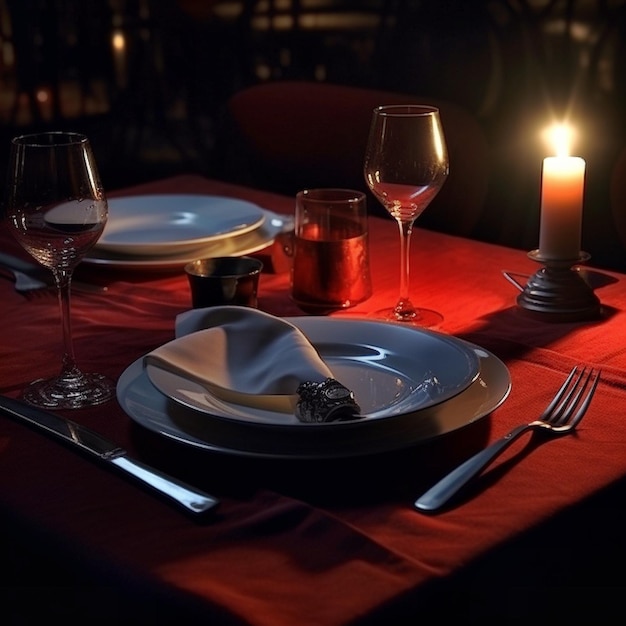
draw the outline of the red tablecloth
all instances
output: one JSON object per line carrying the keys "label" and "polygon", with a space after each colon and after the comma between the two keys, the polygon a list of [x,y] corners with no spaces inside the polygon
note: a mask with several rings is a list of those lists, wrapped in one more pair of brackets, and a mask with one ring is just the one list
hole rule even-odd
{"label": "red tablecloth", "polygon": [[[202,452],[162,438],[134,424],[115,401],[96,408],[64,414],[109,436],[136,456],[217,495],[223,502],[211,522],[196,524],[173,507],[45,437],[5,418],[0,418],[0,511],[5,528],[1,538],[17,569],[15,581],[5,583],[6,597],[36,587],[41,601],[43,589],[72,587],[73,592],[54,595],[55,610],[93,603],[95,615],[109,617],[120,610],[146,623],[171,623],[172,615],[213,618],[221,622],[273,626],[396,623],[403,616],[461,614],[517,609],[514,589],[540,585],[551,561],[559,561],[554,585],[607,585],[608,564],[624,549],[618,534],[603,543],[602,533],[576,535],[595,513],[590,504],[626,477],[626,327],[624,323],[626,284],[620,274],[594,272],[604,310],[601,321],[554,324],[528,318],[516,307],[516,289],[502,277],[502,269],[530,274],[538,269],[525,252],[416,229],[412,247],[412,294],[415,302],[444,314],[443,331],[471,340],[498,355],[510,369],[513,388],[506,402],[483,421],[427,444],[363,459],[315,461],[249,459]],[[106,294],[73,296],[73,329],[78,362],[83,368],[118,377],[132,361],[173,337],[175,315],[191,307],[188,285],[182,272],[131,272],[84,265],[77,274],[109,285]],[[602,367],[602,382],[585,420],[575,435],[530,448],[526,439],[467,490],[455,507],[430,517],[412,509],[413,499],[464,458],[519,423],[536,417],[575,363]],[[34,377],[56,373],[61,346],[57,304],[54,293],[20,296],[5,279],[0,281],[1,327],[0,392],[13,397]],[[360,306],[336,316],[362,316],[396,300],[398,280],[398,232],[394,221],[371,218],[371,248],[374,296]],[[182,176],[129,189],[123,193],[213,193],[245,198],[276,212],[291,213],[294,200],[192,176]],[[302,315],[289,298],[289,273],[264,273],[261,279],[259,308],[277,315]],[[602,501],[599,529],[614,530],[619,502]],[[56,575],[42,569],[47,558],[58,558],[65,567]],[[9,605],[12,617],[35,609],[23,600]],[[18,247],[3,231],[1,247],[19,253]],[[566,522],[550,548],[550,533],[564,515]],[[565,575],[576,571],[576,582]]]}

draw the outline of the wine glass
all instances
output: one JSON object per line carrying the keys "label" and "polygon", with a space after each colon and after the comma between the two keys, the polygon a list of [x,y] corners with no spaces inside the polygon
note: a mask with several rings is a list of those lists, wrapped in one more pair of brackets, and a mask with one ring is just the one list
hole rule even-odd
{"label": "wine glass", "polygon": [[102,234],[108,215],[108,205],[100,180],[89,138],[81,134],[70,132],[44,132],[20,136],[12,139],[6,192],[5,215],[10,230],[19,243],[41,264],[52,271],[57,289],[61,315],[64,352],[59,376],[49,379],[37,379],[23,391],[22,398],[31,404],[52,409],[79,408],[103,403],[114,396],[114,383],[103,375],[83,373],[76,365],[72,341],[70,311],[70,286],[73,270]]}
{"label": "wine glass", "polygon": [[438,326],[444,318],[437,312],[415,307],[409,297],[409,265],[411,236],[415,220],[426,208],[437,194],[447,178],[449,167],[447,149],[438,109],[432,106],[420,105],[388,105],[376,107],[373,113],[364,163],[364,174],[368,187],[399,225],[401,266],[399,298],[395,306],[378,311],[374,315],[385,320],[403,322],[425,327]]}

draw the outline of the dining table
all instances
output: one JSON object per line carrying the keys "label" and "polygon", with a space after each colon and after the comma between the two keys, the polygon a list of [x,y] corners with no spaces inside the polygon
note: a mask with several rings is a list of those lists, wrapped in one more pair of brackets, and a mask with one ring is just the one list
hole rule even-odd
{"label": "dining table", "polygon": [[[304,455],[258,454],[192,445],[184,438],[167,436],[133,418],[118,396],[99,406],[56,412],[105,436],[138,459],[220,499],[216,511],[205,517],[190,515],[149,490],[17,420],[0,414],[0,560],[3,572],[0,618],[4,624],[29,624],[35,616],[60,617],[67,623],[218,624],[265,626],[323,626],[418,623],[425,619],[463,619],[465,623],[527,624],[530,618],[594,616],[594,623],[607,623],[624,613],[626,531],[626,274],[593,266],[593,257],[578,269],[602,303],[599,314],[588,319],[559,320],[519,307],[519,290],[503,272],[515,274],[522,283],[540,268],[527,251],[420,228],[418,220],[411,241],[411,296],[415,304],[441,312],[444,321],[435,333],[459,339],[486,351],[504,365],[509,383],[499,403],[486,413],[436,436],[361,453]],[[191,309],[190,287],[182,267],[133,267],[81,262],[74,276],[107,290],[72,293],[72,329],[77,362],[86,371],[98,371],[118,381],[131,364],[174,338],[176,318]],[[0,394],[15,399],[32,379],[57,373],[62,349],[58,304],[54,289],[18,294],[11,280],[0,277]],[[586,416],[574,433],[555,439],[524,436],[442,509],[431,514],[416,510],[414,500],[464,460],[516,426],[536,419],[576,364],[601,370],[601,378]],[[315,317],[361,321],[397,299],[399,276],[399,229],[393,220],[370,215],[369,232],[372,296],[355,306]],[[163,194],[206,194],[241,199],[283,216],[293,216],[295,198],[187,173],[108,192],[109,198]],[[257,298],[259,310],[281,318],[311,317],[290,298],[289,257],[279,236],[253,254],[264,261]],[[4,227],[0,233],[1,250],[29,259]]]}

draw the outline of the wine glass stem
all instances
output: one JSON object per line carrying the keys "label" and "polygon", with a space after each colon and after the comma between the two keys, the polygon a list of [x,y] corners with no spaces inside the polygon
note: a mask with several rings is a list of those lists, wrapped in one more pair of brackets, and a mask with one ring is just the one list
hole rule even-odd
{"label": "wine glass stem", "polygon": [[415,313],[413,304],[411,302],[409,296],[410,255],[410,244],[414,221],[398,220],[400,235],[400,295],[398,303],[396,306],[396,314],[399,316],[407,316]]}
{"label": "wine glass stem", "polygon": [[71,377],[76,375],[78,371],[76,364],[73,346],[71,324],[70,301],[70,289],[72,273],[67,270],[59,270],[53,273],[58,292],[58,296],[62,326],[64,353],[62,363],[61,377]]}

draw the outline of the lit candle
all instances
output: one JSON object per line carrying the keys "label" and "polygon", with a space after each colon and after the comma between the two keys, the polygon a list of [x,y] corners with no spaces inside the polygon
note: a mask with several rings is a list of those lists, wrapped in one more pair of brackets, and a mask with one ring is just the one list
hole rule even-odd
{"label": "lit candle", "polygon": [[579,259],[581,248],[582,214],[585,170],[585,161],[579,157],[567,156],[568,143],[565,128],[560,126],[557,130],[557,156],[544,158],[542,176],[539,251],[541,257],[552,260]]}

